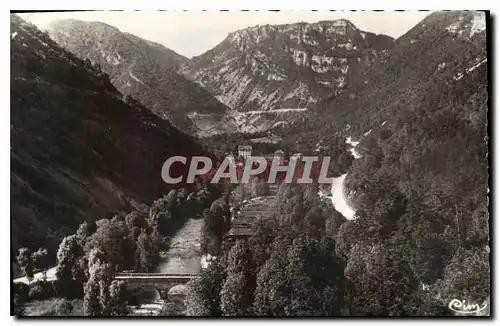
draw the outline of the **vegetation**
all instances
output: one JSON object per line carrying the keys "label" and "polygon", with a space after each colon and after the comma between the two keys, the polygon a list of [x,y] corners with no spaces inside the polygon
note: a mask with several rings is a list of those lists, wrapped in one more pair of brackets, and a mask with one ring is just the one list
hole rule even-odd
{"label": "vegetation", "polygon": [[229,204],[227,195],[213,202],[209,209],[204,209],[203,214],[204,222],[200,242],[201,252],[204,254],[218,255],[220,253],[223,237],[229,229],[231,216]]}
{"label": "vegetation", "polygon": [[73,299],[71,300],[55,298],[51,298],[49,299],[31,301],[20,307],[23,309],[23,316],[83,316],[83,301],[80,299]]}
{"label": "vegetation", "polygon": [[224,267],[219,259],[207,266],[209,267],[201,270],[200,277],[189,282],[188,285],[186,299],[186,315],[191,316],[222,316],[222,312],[220,306],[221,302],[220,295],[225,277]]}
{"label": "vegetation", "polygon": [[[253,314],[269,315],[432,316],[450,315],[451,311],[447,307],[451,299],[457,298],[482,305],[490,298],[488,207],[487,127],[487,65],[478,63],[485,57],[486,41],[484,32],[472,38],[460,38],[446,31],[445,27],[462,17],[465,23],[474,13],[434,13],[397,42],[393,53],[385,62],[367,73],[368,86],[361,82],[335,99],[336,112],[332,115],[320,111],[294,130],[294,135],[285,135],[283,142],[295,151],[306,153],[315,149],[336,158],[336,171],[348,174],[347,189],[356,193],[353,199],[357,219],[349,221],[313,200],[315,190],[284,187],[279,190],[275,217],[256,223],[256,233],[249,241],[255,267],[256,283],[253,302]],[[233,289],[233,301],[238,299],[238,290],[245,281],[242,277],[227,276],[224,287]],[[348,135],[361,142],[356,148],[362,157],[355,160],[349,154],[345,139]],[[325,269],[331,269],[330,275],[339,275],[334,279],[323,280],[316,276],[326,274]],[[247,196],[242,186],[235,191],[235,197],[243,200]],[[408,50],[411,39],[416,39],[420,46]],[[218,257],[225,264],[227,253],[222,252]],[[230,315],[236,310],[232,308],[223,312]],[[441,62],[447,63],[442,70],[437,68]],[[238,310],[240,314],[248,314],[247,310]],[[323,284],[321,291],[315,284]],[[227,296],[227,290],[218,294]]]}
{"label": "vegetation", "polygon": [[[81,58],[87,58],[91,61],[100,65],[104,71],[108,73],[117,89],[124,94],[130,95],[161,117],[169,120],[177,127],[184,131],[194,132],[196,128],[192,124],[191,120],[187,117],[187,113],[193,112],[202,113],[224,113],[228,108],[201,86],[177,73],[178,68],[188,59],[159,44],[148,41],[128,33],[124,33],[109,25],[99,22],[88,22],[71,19],[53,22],[49,27],[51,36],[62,46]],[[120,64],[108,61],[99,49],[109,49],[108,57],[118,60]]]}
{"label": "vegetation", "polygon": [[[311,195],[312,190],[304,191],[300,187],[282,188],[274,216],[263,220],[255,226],[257,233],[247,241],[239,241],[231,246],[222,245],[217,260],[209,265],[208,269],[203,271],[201,280],[190,287],[190,297],[198,303],[188,308],[188,314],[196,315],[201,314],[220,313],[225,316],[240,316],[263,315],[269,316],[292,315],[338,315],[343,307],[344,293],[343,261],[335,256],[333,240],[326,236],[325,226],[332,216],[337,216],[340,222],[343,218],[334,214],[331,208],[317,197]],[[211,295],[204,292],[207,288],[212,290]],[[214,277],[212,273],[217,273],[218,277]],[[212,276],[205,278],[206,273]]]}
{"label": "vegetation", "polygon": [[[86,316],[118,316],[127,314],[129,294],[122,283],[113,280],[115,273],[124,270],[133,270],[137,272],[153,272],[159,262],[159,252],[166,249],[166,235],[174,233],[184,220],[194,217],[201,217],[201,213],[219,194],[219,189],[208,186],[192,192],[181,190],[172,190],[164,197],[154,202],[149,210],[134,211],[124,216],[117,215],[110,219],[103,219],[93,223],[82,223],[76,233],[65,237],[61,243],[57,254],[58,266],[56,274],[57,280],[53,282],[41,281],[34,282],[28,286],[22,283],[15,283],[16,310],[22,311],[24,304],[32,300],[44,300],[55,296],[67,299],[83,298],[83,311]],[[35,255],[24,249],[20,251],[20,266],[27,266]],[[214,201],[212,212],[219,216],[218,210],[223,209]],[[68,306],[60,306],[57,310],[70,314]]]}
{"label": "vegetation", "polygon": [[61,316],[67,316],[71,314],[74,308],[74,307],[71,301],[66,299],[61,299],[56,303],[55,310],[56,315]]}
{"label": "vegetation", "polygon": [[234,189],[231,194],[230,200],[232,204],[236,206],[240,204],[242,201],[257,197],[265,196],[269,195],[269,185],[265,179],[257,177],[252,177],[249,183],[241,183],[237,185]]}
{"label": "vegetation", "polygon": [[203,146],[217,155],[219,159],[223,159],[224,155],[231,153],[237,156],[238,146],[243,145],[252,144],[252,151],[253,155],[262,155],[271,153],[283,147],[279,143],[259,142],[253,142],[252,140],[263,137],[268,137],[270,133],[246,133],[236,132],[232,133],[222,133],[198,139]]}
{"label": "vegetation", "polygon": [[[440,316],[452,314],[447,306],[452,298],[482,305],[490,301],[490,283],[488,205],[487,90],[486,65],[479,64],[486,56],[484,31],[473,37],[468,33],[450,33],[446,28],[450,23],[471,21],[473,13],[434,13],[398,40],[385,61],[353,76],[359,79],[302,122],[302,133],[285,134],[282,143],[288,151],[334,156],[334,172],[348,174],[346,188],[355,195],[350,199],[356,210],[355,220],[347,220],[325,199],[318,196],[318,185],[280,185],[271,216],[261,216],[254,223],[252,237],[234,242],[223,240],[231,225],[231,211],[247,199],[269,194],[268,184],[257,178],[236,187],[218,187],[202,182],[189,189],[167,189],[151,180],[157,166],[147,165],[145,173],[134,173],[144,159],[155,159],[156,164],[173,152],[169,149],[156,156],[156,145],[144,146],[149,141],[176,140],[176,145],[204,152],[200,147],[125,95],[124,103],[97,66],[84,62],[57,48],[43,33],[31,31],[51,45],[65,60],[39,61],[39,47],[30,52],[13,42],[13,65],[14,77],[13,102],[21,108],[13,117],[13,229],[26,231],[16,244],[18,268],[31,282],[14,285],[14,314],[26,314],[32,300],[49,301],[49,314],[70,315],[77,310],[75,300],[81,300],[82,311],[89,316],[115,316],[127,314],[128,295],[123,283],[114,280],[115,273],[127,269],[147,273],[155,269],[168,239],[188,217],[199,217],[205,220],[200,240],[202,253],[213,258],[197,279],[188,283],[187,314],[193,316]],[[46,179],[58,184],[62,180],[105,178],[111,182],[112,191],[151,201],[161,195],[150,207],[129,202],[112,205],[104,219],[101,209],[93,216],[73,221],[50,236],[66,234],[57,251],[57,281],[32,280],[36,270],[46,270],[52,248],[34,250],[47,235],[23,224],[32,220],[35,226],[46,225],[55,226],[63,217],[74,214],[63,194],[67,189],[59,185],[53,198],[65,198],[56,204],[44,197]],[[86,86],[74,85],[62,96],[51,86],[27,87],[26,80],[36,81],[32,74],[46,73],[45,83],[60,85],[61,78],[73,77]],[[221,135],[205,141],[225,153],[245,139],[244,135]],[[51,127],[79,124],[84,119],[91,130],[83,139],[76,139],[69,129]],[[21,202],[26,198],[40,204],[43,217],[38,221]],[[359,159],[350,155],[346,136],[358,139]],[[84,111],[78,103],[68,102],[67,94],[78,95],[90,107]],[[49,111],[61,102],[73,109],[47,117]],[[60,102],[35,103],[48,90]],[[43,148],[53,137],[65,140],[56,148]],[[62,162],[54,171],[40,168],[55,161]],[[82,151],[68,159],[61,154],[69,149]],[[162,315],[176,314],[172,306],[164,305]],[[130,150],[137,150],[137,157],[127,160]],[[25,146],[30,147],[30,158],[23,156]],[[338,107],[334,115],[326,110],[333,106]],[[104,113],[99,104],[111,104]],[[128,135],[127,127],[140,125]],[[33,63],[30,73],[21,68]],[[32,125],[23,125],[24,121],[37,121]],[[35,138],[36,148],[28,141]],[[113,126],[109,133],[103,126]],[[133,178],[127,173],[134,168]],[[50,301],[55,296],[61,300]]]}
{"label": "vegetation", "polygon": [[26,247],[35,252],[40,247],[46,248],[50,265],[54,265],[59,244],[66,235],[73,233],[83,221],[91,222],[140,209],[141,205],[151,203],[171,190],[172,186],[166,184],[161,178],[160,173],[162,165],[168,157],[175,155],[201,155],[205,152],[195,139],[177,130],[167,121],[156,115],[133,98],[125,99],[111,83],[109,77],[99,66],[91,64],[62,49],[49,36],[15,15],[11,15],[11,31],[17,35],[11,42],[11,182],[12,232],[13,236],[12,257],[17,256],[19,248]]}
{"label": "vegetation", "polygon": [[30,283],[33,278],[34,274],[34,270],[33,257],[31,251],[27,248],[21,248],[17,257],[17,261],[23,273],[27,278]]}
{"label": "vegetation", "polygon": [[[489,279],[488,250],[484,247],[485,241],[466,241],[466,239],[484,239],[487,229],[482,229],[479,237],[475,227],[463,236],[463,244],[458,243],[457,234],[452,232],[453,224],[447,226],[445,217],[437,218],[439,211],[427,212],[413,200],[405,198],[384,183],[387,179],[375,179],[379,196],[366,208],[360,206],[357,220],[347,220],[333,209],[329,203],[320,199],[314,186],[303,187],[287,185],[280,186],[274,216],[262,219],[254,225],[255,234],[246,241],[220,245],[219,252],[210,252],[218,257],[202,274],[202,279],[190,286],[188,299],[193,301],[188,310],[188,315],[264,316],[443,316],[452,313],[447,307],[451,298],[462,297],[469,302],[483,302],[489,298]],[[486,218],[486,211],[483,207],[474,216],[480,219]],[[488,225],[476,220],[476,225]]]}

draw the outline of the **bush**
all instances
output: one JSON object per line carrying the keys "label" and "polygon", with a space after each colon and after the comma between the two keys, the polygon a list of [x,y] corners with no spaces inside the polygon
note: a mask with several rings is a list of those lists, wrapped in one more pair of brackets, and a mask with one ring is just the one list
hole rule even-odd
{"label": "bush", "polygon": [[163,304],[161,310],[159,314],[161,316],[182,316],[182,314],[177,308],[175,303],[173,302],[167,302]]}
{"label": "bush", "polygon": [[29,296],[30,291],[30,287],[27,284],[20,282],[16,283],[14,283],[13,290],[14,296],[17,296],[19,302],[23,303],[29,300],[30,294]]}
{"label": "bush", "polygon": [[70,300],[65,299],[61,299],[55,303],[55,313],[57,316],[61,316],[70,315],[73,310],[73,305]]}
{"label": "bush", "polygon": [[32,300],[42,300],[50,298],[54,296],[54,292],[53,290],[52,283],[50,282],[42,281],[39,281],[35,282],[30,285],[29,294],[29,299]]}
{"label": "bush", "polygon": [[14,294],[14,298],[13,305],[14,311],[13,309],[14,316],[19,317],[24,315],[25,314],[25,310],[22,299],[19,298],[21,297],[17,294]]}

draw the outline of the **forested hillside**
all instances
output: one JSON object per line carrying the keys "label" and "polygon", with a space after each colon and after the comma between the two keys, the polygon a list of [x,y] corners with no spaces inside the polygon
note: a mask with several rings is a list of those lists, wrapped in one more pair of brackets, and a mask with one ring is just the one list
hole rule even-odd
{"label": "forested hillside", "polygon": [[[196,315],[230,315],[303,316],[327,315],[370,316],[443,316],[455,313],[448,307],[454,299],[490,309],[490,263],[488,197],[488,88],[486,38],[486,18],[484,12],[439,12],[432,14],[396,41],[384,64],[373,65],[341,94],[321,103],[315,113],[285,136],[282,144],[300,152],[316,150],[336,156],[350,148],[353,155],[346,166],[348,199],[356,210],[355,220],[347,220],[317,196],[317,189],[286,186],[280,188],[274,215],[260,220],[254,228],[255,235],[248,240],[221,248],[222,253],[192,288],[192,306],[187,310]],[[215,288],[219,297],[208,297],[205,288]]]}
{"label": "forested hillside", "polygon": [[45,33],[15,15],[11,15],[11,204],[13,244],[12,248],[15,253],[20,246],[27,246],[33,249],[44,246],[53,258],[62,237],[75,229],[82,222],[100,219],[119,211],[130,211],[136,203],[149,203],[165,194],[169,190],[160,175],[161,167],[166,158],[172,155],[190,155],[202,152],[201,146],[130,97],[122,94],[112,85],[108,76],[97,67],[62,49]]}
{"label": "forested hillside", "polygon": [[[309,133],[299,135],[311,146],[316,143],[339,143],[348,137],[361,142],[354,148],[358,157],[349,169],[347,186],[357,211],[358,220],[345,222],[339,232],[347,246],[342,251],[349,259],[347,265],[357,269],[351,279],[362,303],[368,300],[369,286],[381,287],[371,283],[377,275],[383,274],[387,266],[383,259],[403,259],[415,281],[429,285],[433,295],[438,295],[444,301],[455,296],[468,301],[483,302],[489,297],[488,160],[488,138],[487,134],[488,90],[486,39],[486,18],[484,12],[439,12],[430,15],[398,40],[384,65],[375,66],[367,72],[366,81],[346,90],[345,96],[324,103],[323,108],[305,127],[309,126]],[[378,259],[380,269],[373,268],[373,259]]]}
{"label": "forested hillside", "polygon": [[[452,12],[438,12],[431,14],[404,35],[397,39],[383,64],[375,64],[355,76],[357,80],[352,82],[343,93],[322,101],[315,112],[310,114],[306,122],[296,125],[301,142],[307,142],[313,146],[321,139],[327,140],[335,135],[352,136],[357,140],[371,129],[378,130],[385,121],[384,127],[398,130],[397,125],[391,125],[392,117],[404,117],[410,120],[408,115],[415,111],[417,106],[427,106],[434,111],[445,105],[450,108],[449,94],[466,99],[478,89],[486,89],[486,47],[485,14],[480,12]],[[474,76],[484,76],[483,83],[475,88],[467,89],[474,85]],[[465,95],[460,93],[465,90]]]}
{"label": "forested hillside", "polygon": [[[28,285],[16,283],[14,306],[22,312],[25,303],[55,296],[80,301],[86,316],[119,316],[129,314],[137,295],[114,278],[117,271],[153,272],[170,237],[187,218],[204,219],[198,239],[202,270],[186,284],[186,314],[192,316],[412,316],[491,315],[489,212],[489,160],[488,111],[492,93],[488,78],[487,28],[489,13],[477,11],[433,12],[397,40],[362,32],[346,20],[324,22],[258,26],[231,33],[225,41],[206,53],[189,61],[170,50],[126,34],[104,24],[62,21],[51,33],[81,58],[62,49],[46,34],[12,14],[11,21],[11,196],[13,245],[19,266],[26,276],[36,268],[52,266],[43,258],[57,253],[57,281],[39,281]],[[331,185],[270,183],[256,175],[248,183],[212,185],[207,182],[220,161],[243,144],[252,144],[252,155],[269,157],[280,148],[287,163],[290,156],[332,156],[328,176],[336,176]],[[171,189],[161,180],[161,167],[168,156],[206,155],[207,148],[214,153],[212,170],[187,189]],[[197,142],[135,100],[132,93],[120,93],[116,88],[132,90],[156,112],[163,114],[164,102],[178,119],[205,125],[205,135],[225,124],[230,129]],[[236,157],[233,164],[238,174],[244,165],[242,157]],[[338,196],[353,214],[345,214],[337,204]],[[178,79],[177,68],[194,80]],[[297,108],[316,99],[314,107]],[[164,303],[161,314],[172,315]],[[134,73],[141,61],[141,76]],[[209,92],[231,107],[214,100]],[[194,81],[208,88],[201,91]],[[195,108],[201,98],[205,105]]]}
{"label": "forested hillside", "polygon": [[112,26],[99,22],[88,22],[72,19],[55,21],[48,27],[49,34],[56,42],[82,59],[89,59],[92,63],[97,64],[110,76],[111,83],[122,93],[126,95],[131,95],[162,118],[170,120],[175,126],[186,132],[197,133],[198,128],[188,116],[194,113],[219,115],[226,112],[227,107],[212,96],[208,91],[176,72],[179,66],[187,61],[188,59],[159,44],[145,40],[131,34],[122,32]]}

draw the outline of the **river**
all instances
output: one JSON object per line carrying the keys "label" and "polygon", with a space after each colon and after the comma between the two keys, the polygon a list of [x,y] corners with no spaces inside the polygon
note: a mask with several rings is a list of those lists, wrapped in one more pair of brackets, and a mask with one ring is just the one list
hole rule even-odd
{"label": "river", "polygon": [[[194,219],[192,218],[187,220],[183,226],[171,239],[169,245],[169,249],[165,252],[161,253],[161,261],[155,272],[160,273],[185,274],[191,274],[200,272],[201,268],[200,237],[203,224],[203,219]],[[163,303],[159,296],[159,293],[150,289],[144,289],[139,300],[139,304],[132,308],[132,315],[157,315],[160,311]],[[185,285],[180,285],[172,288],[169,292],[169,300],[177,312],[183,314],[185,311],[184,301],[185,295]]]}
{"label": "river", "polygon": [[171,238],[169,249],[161,255],[161,261],[156,272],[160,273],[189,274],[198,273],[201,268],[200,261],[201,257],[200,248],[200,237],[203,224],[203,219],[191,219],[187,220],[183,227]]}

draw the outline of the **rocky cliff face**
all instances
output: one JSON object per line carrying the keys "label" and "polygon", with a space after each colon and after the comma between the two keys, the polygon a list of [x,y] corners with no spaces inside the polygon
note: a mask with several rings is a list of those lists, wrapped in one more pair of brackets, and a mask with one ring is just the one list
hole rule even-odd
{"label": "rocky cliff face", "polygon": [[351,77],[356,71],[384,58],[393,41],[390,37],[361,31],[347,20],[317,22],[313,24],[304,23],[257,26],[230,33],[226,39],[214,48],[182,65],[181,73],[206,88],[226,105],[240,112],[311,108],[324,98],[341,92],[350,82]]}
{"label": "rocky cliff face", "polygon": [[[372,65],[357,76],[357,81],[345,89],[341,95],[325,102],[316,112],[316,132],[323,133],[334,125],[339,131],[349,127],[348,136],[361,137],[371,129],[378,129],[383,122],[386,128],[391,128],[391,121],[399,119],[422,103],[427,103],[429,99],[437,99],[452,96],[464,99],[479,91],[486,91],[487,48],[486,43],[486,20],[484,12],[470,11],[452,11],[448,12],[437,12],[430,15],[405,34],[396,40],[385,62]],[[431,111],[438,108],[437,103],[427,109]],[[331,116],[331,110],[335,110],[335,117]],[[478,88],[480,84],[484,89]]]}
{"label": "rocky cliff face", "polygon": [[289,122],[299,120],[313,107],[325,98],[338,95],[350,84],[353,76],[374,63],[383,60],[394,41],[389,37],[361,31],[347,20],[327,21],[310,24],[303,23],[274,26],[269,25],[253,27],[231,33],[222,43],[200,56],[189,60],[162,46],[122,32],[111,26],[102,23],[73,20],[55,21],[49,28],[49,33],[57,42],[83,59],[88,58],[110,75],[112,83],[124,94],[130,94],[162,117],[170,120],[177,126],[203,137],[220,132],[259,132],[286,126]]}
{"label": "rocky cliff face", "polygon": [[[198,113],[215,115],[215,121],[222,120],[221,116],[226,112],[227,107],[212,96],[208,91],[177,73],[179,66],[188,61],[186,58],[163,46],[120,31],[115,27],[99,22],[89,22],[70,19],[52,22],[48,27],[48,31],[51,37],[62,46],[83,59],[87,58],[93,63],[99,64],[102,70],[109,74],[112,83],[122,94],[129,94],[161,117],[170,120],[177,127],[195,134],[203,131],[187,116]],[[205,125],[201,127],[217,132],[219,126]]]}

